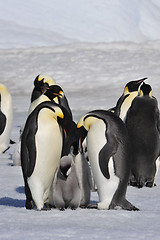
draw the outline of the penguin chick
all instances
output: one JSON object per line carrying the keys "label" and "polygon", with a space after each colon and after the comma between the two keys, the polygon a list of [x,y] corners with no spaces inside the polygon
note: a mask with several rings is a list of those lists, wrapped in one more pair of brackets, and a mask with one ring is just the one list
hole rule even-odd
{"label": "penguin chick", "polygon": [[12,99],[11,95],[5,85],[1,84],[0,85],[0,153],[4,153],[9,147],[11,133],[13,118],[13,112]]}
{"label": "penguin chick", "polygon": [[130,182],[132,186],[136,186],[140,188],[144,186],[150,187],[154,186],[156,174],[158,170],[158,166],[160,151],[160,122],[158,104],[156,98],[152,96],[152,89],[150,85],[143,83],[140,89],[140,95],[136,97],[133,101],[129,110],[127,114],[126,121],[126,127],[127,127],[130,139],[132,152],[131,178]]}
{"label": "penguin chick", "polygon": [[74,162],[73,156],[74,155],[70,154],[67,156],[63,156],[60,161],[60,167],[58,170],[53,186],[53,199],[55,206],[61,210],[65,210],[65,208],[70,208],[74,210],[75,209],[79,207],[81,198],[81,191],[77,174],[76,168]]}
{"label": "penguin chick", "polygon": [[42,95],[42,94],[46,89],[47,87],[51,85],[55,85],[56,84],[54,80],[55,79],[53,79],[49,76],[47,75],[41,74],[37,76],[34,81],[34,88],[31,95],[31,102],[32,102],[38,98],[38,97]]}
{"label": "penguin chick", "polygon": [[142,78],[144,79],[134,80],[136,81],[131,81],[127,83],[124,89],[124,91],[122,95],[118,100],[116,105],[115,108],[111,109],[110,110],[116,114],[118,116],[124,121],[125,121],[125,119],[127,112],[130,107],[133,100],[138,94],[138,89],[142,82],[148,78]]}

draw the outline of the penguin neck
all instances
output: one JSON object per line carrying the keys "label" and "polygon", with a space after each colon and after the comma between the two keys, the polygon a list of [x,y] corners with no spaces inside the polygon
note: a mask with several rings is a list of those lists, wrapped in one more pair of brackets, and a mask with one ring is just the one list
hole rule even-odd
{"label": "penguin neck", "polygon": [[119,117],[124,121],[128,110],[130,107],[132,103],[132,102],[137,95],[138,95],[138,91],[134,91],[130,93],[129,94],[124,100],[121,106],[120,115]]}
{"label": "penguin neck", "polygon": [[42,95],[31,103],[29,110],[28,115],[41,103],[46,101],[50,101],[50,99],[46,96],[43,94]]}

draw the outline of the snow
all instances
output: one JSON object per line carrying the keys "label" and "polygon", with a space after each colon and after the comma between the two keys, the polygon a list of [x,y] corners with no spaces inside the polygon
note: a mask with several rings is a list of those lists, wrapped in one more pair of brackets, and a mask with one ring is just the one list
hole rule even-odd
{"label": "snow", "polygon": [[[1,82],[7,86],[13,97],[14,118],[11,138],[17,142],[19,137],[19,130],[26,120],[34,78],[41,73],[49,75],[63,88],[73,112],[74,120],[77,121],[82,115],[90,110],[99,109],[107,109],[114,106],[117,100],[122,93],[125,84],[131,80],[148,77],[147,83],[151,84],[154,96],[160,101],[160,87],[159,83],[160,69],[160,34],[159,30],[160,14],[160,2],[156,0],[115,0],[111,1],[101,0],[53,0],[31,0],[26,1],[14,0],[0,1],[0,26],[1,30],[0,49]],[[160,172],[158,172],[156,183],[157,187],[137,189],[129,186],[127,190],[127,199],[141,210],[137,212],[130,212],[122,210],[114,210],[78,209],[74,211],[68,209],[62,212],[56,209],[48,211],[25,210],[25,202],[24,185],[20,166],[12,166],[12,157],[16,146],[12,145],[8,151],[0,156],[0,239],[21,240],[21,239],[48,240],[53,239],[57,240],[66,239],[121,239],[135,239],[156,240],[160,239],[160,231],[159,227],[160,219]],[[91,192],[91,202],[98,201],[97,192]]]}
{"label": "snow", "polygon": [[104,0],[67,0],[48,0],[44,1],[40,0],[29,0],[25,1],[17,0],[7,0],[3,1],[0,1],[0,21],[1,33],[0,44],[3,48],[22,47],[48,46],[57,45],[79,41],[95,42],[130,41],[140,42],[147,40],[155,40],[160,39],[159,25],[160,19],[160,5],[159,0],[112,0],[114,1]]}

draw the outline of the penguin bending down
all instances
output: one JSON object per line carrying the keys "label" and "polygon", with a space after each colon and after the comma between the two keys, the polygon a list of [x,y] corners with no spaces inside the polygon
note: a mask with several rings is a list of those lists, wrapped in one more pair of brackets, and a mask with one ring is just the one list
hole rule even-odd
{"label": "penguin bending down", "polygon": [[42,94],[46,89],[47,87],[51,85],[55,85],[56,84],[54,80],[55,79],[53,79],[49,76],[47,75],[41,74],[37,76],[34,81],[34,88],[31,95],[31,102],[32,102],[42,95]]}
{"label": "penguin bending down", "polygon": [[[53,191],[52,186],[55,174],[59,166],[62,149],[63,140],[63,136],[62,130],[68,133],[68,129],[71,121],[70,116],[66,110],[66,109],[59,105],[50,101],[39,104],[28,117],[22,134],[21,145],[21,163],[25,186],[26,201],[25,205],[27,209],[32,209],[36,205],[38,210],[43,209],[44,203],[49,205],[53,205]],[[61,118],[61,123],[58,122]]]}
{"label": "penguin bending down", "polygon": [[144,186],[151,187],[154,185],[155,179],[156,174],[158,170],[158,166],[160,151],[160,122],[158,104],[157,100],[152,95],[152,90],[150,85],[143,83],[140,89],[140,95],[136,97],[133,101],[131,106],[127,114],[126,121],[126,127],[127,127],[131,143],[132,152],[131,177],[130,181],[131,185],[136,186],[140,188]]}
{"label": "penguin bending down", "polygon": [[0,153],[4,153],[9,147],[11,133],[13,117],[13,113],[12,98],[7,88],[2,84],[0,84]]}
{"label": "penguin bending down", "polygon": [[92,188],[92,184],[90,168],[89,169],[88,161],[85,159],[83,151],[82,153],[79,152],[76,156],[71,153],[67,156],[63,156],[60,161],[60,167],[55,178],[53,190],[53,193],[55,206],[61,210],[63,210],[66,208],[70,207],[71,209],[75,209],[79,207],[85,208],[89,205],[90,201],[90,192]]}
{"label": "penguin bending down", "polygon": [[127,131],[125,126],[121,119],[113,113],[109,111],[101,110],[96,110],[88,113],[80,119],[77,126],[79,129],[80,138],[83,140],[87,135],[87,144],[88,156],[90,163],[95,183],[96,184],[99,197],[98,209],[114,209],[121,208],[127,210],[139,210],[128,201],[125,198],[130,171],[130,149],[128,139]]}
{"label": "penguin bending down", "polygon": [[130,107],[133,100],[138,94],[138,89],[140,85],[143,81],[147,79],[148,78],[145,78],[134,81],[131,81],[127,83],[124,89],[124,91],[121,97],[119,98],[115,107],[109,110],[113,112],[118,116],[124,121],[125,121],[126,116],[127,112]]}

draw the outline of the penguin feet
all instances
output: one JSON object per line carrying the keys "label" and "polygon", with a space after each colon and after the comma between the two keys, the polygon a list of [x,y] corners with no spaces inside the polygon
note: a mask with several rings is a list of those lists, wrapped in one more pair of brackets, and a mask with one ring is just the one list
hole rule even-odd
{"label": "penguin feet", "polygon": [[125,199],[123,201],[115,203],[111,203],[109,207],[109,209],[116,209],[114,210],[121,209],[131,211],[139,211],[139,209],[133,205],[128,201]]}
{"label": "penguin feet", "polygon": [[92,203],[88,204],[87,208],[90,209],[98,209],[98,203]]}
{"label": "penguin feet", "polygon": [[59,208],[60,211],[65,211],[65,208],[61,207],[63,208]]}
{"label": "penguin feet", "polygon": [[34,208],[35,206],[34,201],[32,200],[26,199],[26,201],[25,205],[26,209],[30,210]]}
{"label": "penguin feet", "polygon": [[53,204],[52,206],[51,204],[46,202],[44,205],[47,210],[51,210],[53,208]]}

